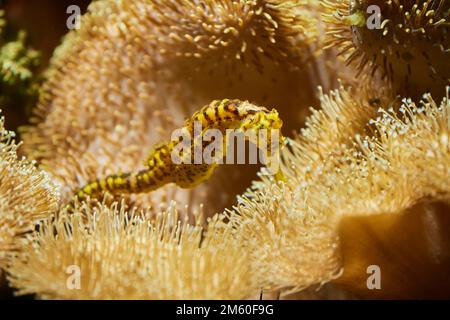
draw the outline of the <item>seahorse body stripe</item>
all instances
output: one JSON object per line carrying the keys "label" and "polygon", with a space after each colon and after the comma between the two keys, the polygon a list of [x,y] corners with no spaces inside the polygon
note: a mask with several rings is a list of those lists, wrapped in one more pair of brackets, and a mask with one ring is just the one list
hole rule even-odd
{"label": "seahorse body stripe", "polygon": [[226,128],[228,129],[239,128],[240,122],[250,115],[253,115],[259,112],[268,112],[267,108],[257,107],[249,103],[238,100],[230,100],[226,99],[224,100],[216,100],[206,106],[196,113],[194,115],[191,119],[186,121],[186,126],[190,128],[192,133],[194,122],[197,121],[201,123],[204,129],[217,128]]}
{"label": "seahorse body stripe", "polygon": [[[134,173],[116,174],[90,182],[80,189],[67,207],[72,210],[75,200],[83,201],[89,197],[96,198],[106,191],[114,195],[119,194],[138,193],[149,192],[157,189],[168,183],[174,183],[183,188],[190,188],[208,179],[218,164],[172,164],[171,153],[178,142],[172,141],[164,144],[157,145],[150,154],[145,163],[147,168]],[[204,107],[185,122],[185,127],[193,139],[194,131],[194,123],[197,121],[201,122],[203,129],[219,129],[225,135],[225,129],[245,130],[250,129],[281,129],[282,123],[276,110],[269,111],[265,108],[256,106],[248,102],[226,99],[224,100],[216,100]]]}

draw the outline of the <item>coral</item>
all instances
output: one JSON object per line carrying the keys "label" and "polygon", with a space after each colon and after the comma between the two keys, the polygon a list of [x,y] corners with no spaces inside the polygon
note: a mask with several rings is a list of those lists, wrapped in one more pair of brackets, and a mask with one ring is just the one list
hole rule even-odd
{"label": "coral", "polygon": [[[81,22],[81,28],[68,33],[53,55],[31,124],[20,131],[25,142],[21,152],[40,166],[17,158],[17,148],[8,132],[4,133],[3,175],[7,178],[1,186],[0,234],[0,265],[5,266],[9,283],[21,294],[33,294],[42,299],[241,299],[263,296],[269,298],[353,297],[400,298],[448,298],[450,258],[450,187],[450,135],[449,2],[445,0],[322,0],[179,0],[101,0],[92,2]],[[274,176],[255,166],[221,165],[211,177],[212,167],[184,167],[178,172],[166,157],[173,145],[167,140],[175,128],[186,127],[191,135],[193,119],[215,128],[279,128],[283,119],[284,146],[281,157],[281,171]],[[368,290],[368,266],[380,266],[382,274],[382,290]],[[258,116],[235,120],[242,105],[276,108],[277,112],[259,108]],[[374,3],[381,9],[379,17],[366,10]],[[154,176],[161,184],[153,185],[149,172],[158,161]],[[77,283],[75,271],[81,271],[80,290],[70,290]],[[380,29],[367,27],[380,17]],[[63,209],[74,194],[79,194],[67,210]],[[130,194],[145,189],[144,181],[150,193]],[[11,60],[20,64],[21,53]],[[225,110],[231,100],[236,108]]]}
{"label": "coral", "polygon": [[0,104],[3,108],[8,109],[9,119],[15,128],[15,123],[19,122],[17,118],[23,115],[25,110],[35,103],[38,93],[38,88],[36,70],[40,63],[40,52],[30,47],[27,40],[27,33],[23,30],[17,31],[8,29],[4,16],[4,12],[0,10],[0,90],[2,94],[0,97]]}
{"label": "coral", "polygon": [[46,218],[57,209],[59,199],[58,188],[50,179],[46,173],[36,168],[35,164],[18,158],[17,153],[18,146],[14,141],[14,133],[5,130],[4,125],[4,117],[0,118],[0,234],[0,267],[4,267],[8,256],[12,251],[16,250],[23,235],[34,230],[35,224],[42,219]]}
{"label": "coral", "polygon": [[[9,279],[14,286],[19,288],[18,294],[36,293],[40,298],[49,299],[241,299],[249,297],[257,292],[247,257],[238,246],[232,244],[234,240],[229,231],[213,230],[219,225],[218,221],[211,221],[208,230],[202,230],[200,216],[197,224],[189,225],[186,220],[179,223],[176,210],[172,207],[166,212],[161,212],[152,223],[141,214],[129,209],[123,204],[110,206],[100,205],[93,208],[85,204],[77,209],[75,214],[68,216],[61,215],[57,221],[47,221],[41,225],[39,234],[35,234],[24,247],[13,259],[9,269]],[[87,215],[91,219],[86,225],[80,217],[83,210],[89,211]],[[77,280],[71,276],[79,274],[81,279],[78,288]]]}
{"label": "coral", "polygon": [[[309,14],[303,10],[303,1],[224,1],[220,7],[214,0],[193,7],[190,1],[177,2],[171,1],[123,1],[107,0],[93,2],[81,22],[82,28],[70,33],[55,55],[34,116],[31,121],[34,125],[23,130],[24,154],[34,159],[63,185],[62,195],[64,202],[73,194],[74,190],[93,180],[118,172],[138,170],[146,157],[147,148],[161,142],[195,110],[215,99],[236,98],[247,100],[258,105],[277,106],[288,130],[293,130],[304,117],[306,107],[315,102],[315,87],[309,85],[307,71],[297,70],[310,55],[307,44],[314,40],[314,30],[309,32]],[[208,182],[190,191],[181,190],[168,186],[150,195],[136,197],[145,206],[175,197],[180,206],[205,204],[206,216],[214,213],[235,202],[235,195],[246,189],[242,187],[256,177],[256,169],[249,166],[226,166],[218,169],[217,174]],[[217,48],[208,43],[219,36],[208,25],[217,20],[217,28],[224,33]],[[233,66],[223,63],[225,56],[233,57]],[[235,57],[247,43],[246,48],[240,59]],[[229,10],[237,16],[231,19],[226,15]],[[162,20],[184,21],[176,25]],[[204,51],[201,58],[194,54],[199,50]],[[188,39],[201,39],[197,45]],[[192,8],[194,17],[187,14]]]}
{"label": "coral", "polygon": [[[395,91],[403,97],[408,96],[419,98],[425,92],[430,92],[437,98],[442,96],[443,88],[450,83],[450,66],[448,62],[450,58],[450,39],[448,34],[450,30],[450,3],[445,0],[438,0],[414,1],[410,0],[394,1],[380,0],[374,1],[358,0],[354,1],[346,0],[324,0],[324,5],[327,9],[325,14],[327,18],[330,42],[332,46],[338,47],[349,63],[355,63],[363,74],[375,73],[378,69],[388,81]],[[374,5],[381,9],[379,27],[374,23],[378,13],[370,8]]]}
{"label": "coral", "polygon": [[[282,170],[287,182],[275,184],[271,179],[264,178],[261,182],[255,183],[254,188],[240,200],[236,209],[228,213],[232,225],[245,235],[246,244],[254,255],[252,259],[260,275],[263,287],[269,290],[288,289],[295,291],[317,283],[328,281],[339,275],[341,264],[338,245],[338,235],[335,229],[336,219],[333,211],[322,209],[331,201],[320,187],[329,188],[330,184],[321,184],[319,180],[325,178],[328,171],[332,171],[344,153],[341,149],[346,144],[350,145],[352,137],[357,132],[363,133],[365,125],[374,113],[369,93],[362,94],[360,99],[354,101],[350,93],[341,88],[328,96],[321,93],[322,109],[313,112],[297,142],[291,141],[292,151],[284,150],[282,154],[284,160]],[[306,194],[315,188],[316,193]]]}
{"label": "coral", "polygon": [[22,31],[18,35],[17,41],[5,43],[2,47],[0,52],[1,70],[0,72],[1,78],[0,80],[3,86],[17,86],[21,83],[30,80],[33,76],[32,72],[28,69],[38,65],[39,61],[39,53],[34,50],[29,50],[25,48],[26,33]]}
{"label": "coral", "polygon": [[350,94],[342,89],[331,96],[322,96],[322,110],[314,112],[301,136],[292,145],[292,151],[284,151],[284,173],[287,183],[275,184],[269,179],[263,179],[243,198],[235,209],[227,214],[235,228],[247,235],[246,244],[254,254],[252,260],[256,270],[260,270],[263,287],[271,289],[297,290],[314,284],[326,282],[339,276],[343,266],[339,226],[342,219],[349,217],[366,217],[379,214],[390,215],[399,215],[409,208],[430,200],[448,202],[450,193],[448,186],[450,157],[448,138],[450,132],[449,121],[450,101],[447,95],[439,106],[428,93],[417,106],[410,100],[404,100],[400,110],[403,115],[398,117],[393,108],[379,109],[380,115],[374,120],[368,120],[374,109],[370,104],[373,100],[364,93],[359,103],[352,99]]}
{"label": "coral", "polygon": [[[431,198],[420,200],[414,205],[409,208],[391,213],[383,213],[367,216],[352,216],[343,218],[339,226],[340,244],[343,258],[343,275],[333,282],[341,287],[349,289],[357,296],[374,298],[431,299],[449,299],[449,293],[450,279],[447,274],[450,267],[449,251],[450,245],[449,227],[450,223],[448,213],[450,207],[447,202],[440,202]],[[381,290],[370,290],[367,284],[370,274],[367,269],[371,266],[377,266],[381,273]]]}
{"label": "coral", "polygon": [[[278,0],[265,0],[263,1],[226,1],[218,3],[214,1],[204,1],[200,6],[198,2],[186,1],[153,1],[146,9],[156,12],[150,18],[152,23],[156,28],[155,33],[159,52],[165,55],[192,57],[205,60],[201,63],[211,64],[211,68],[217,67],[219,61],[233,64],[240,60],[247,65],[253,64],[263,69],[262,59],[276,60],[279,64],[288,62],[296,68],[303,59],[300,48],[316,37],[316,30],[301,8],[307,3],[301,0],[282,1]],[[184,23],[177,23],[181,13]]]}

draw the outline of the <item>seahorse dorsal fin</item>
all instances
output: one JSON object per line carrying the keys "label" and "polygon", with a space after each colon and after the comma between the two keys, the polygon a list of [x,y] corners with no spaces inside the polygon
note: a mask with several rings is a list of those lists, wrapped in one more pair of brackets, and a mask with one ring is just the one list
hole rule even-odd
{"label": "seahorse dorsal fin", "polygon": [[213,102],[209,104],[204,106],[199,110],[194,113],[191,118],[187,118],[185,121],[184,126],[188,126],[192,125],[194,119],[197,119],[198,115],[203,114],[208,109],[212,106],[211,105],[215,104],[219,101],[218,100],[214,100]]}

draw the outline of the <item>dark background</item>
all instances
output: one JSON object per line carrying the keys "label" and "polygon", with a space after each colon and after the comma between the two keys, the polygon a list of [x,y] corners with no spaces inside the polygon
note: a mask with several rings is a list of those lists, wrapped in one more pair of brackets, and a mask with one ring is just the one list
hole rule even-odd
{"label": "dark background", "polygon": [[[5,10],[8,29],[19,30],[25,30],[28,35],[27,39],[31,47],[40,51],[42,55],[41,63],[38,72],[42,71],[48,66],[48,62],[55,48],[61,41],[62,36],[68,32],[66,25],[66,21],[69,16],[66,12],[68,5],[79,5],[83,13],[85,12],[90,0],[0,0],[0,9]],[[7,129],[15,131],[22,125],[26,124],[29,117],[30,107],[26,108],[22,103],[12,103],[0,106],[6,118],[6,125]]]}
{"label": "dark background", "polygon": [[[48,62],[56,46],[60,43],[62,36],[68,32],[66,25],[66,21],[68,17],[66,10],[69,5],[79,5],[83,14],[91,0],[0,0],[0,9],[5,10],[8,26],[18,30],[23,29],[27,31],[30,45],[42,53],[42,62],[38,71],[44,70],[48,66]],[[28,113],[24,106],[12,103],[11,105],[1,106],[2,111],[6,118],[6,124],[8,129],[15,130],[20,126],[27,123]],[[12,289],[7,287],[7,284],[3,273],[0,277],[0,299],[8,299],[13,298]],[[22,297],[25,298],[33,298],[31,297]]]}

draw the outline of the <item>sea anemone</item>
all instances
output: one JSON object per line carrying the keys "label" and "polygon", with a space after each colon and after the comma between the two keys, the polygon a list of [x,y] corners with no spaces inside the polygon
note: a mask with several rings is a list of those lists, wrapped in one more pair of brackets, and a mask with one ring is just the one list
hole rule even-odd
{"label": "sea anemone", "polygon": [[[57,220],[44,222],[40,225],[39,232],[30,237],[20,252],[13,258],[8,270],[10,283],[19,289],[16,294],[37,294],[39,298],[48,299],[241,299],[248,298],[258,292],[252,275],[248,258],[237,245],[230,231],[219,229],[220,221],[211,220],[207,230],[202,229],[200,211],[196,214],[198,221],[190,225],[185,218],[181,223],[174,207],[170,207],[168,211],[162,212],[151,223],[146,217],[146,212],[139,213],[121,204],[89,206],[85,203],[71,216],[61,215]],[[87,223],[81,216],[89,216]]]}
{"label": "sea anemone", "polygon": [[16,250],[19,243],[25,234],[34,230],[35,224],[41,220],[46,218],[57,209],[59,199],[58,188],[51,180],[45,172],[36,168],[35,164],[24,159],[19,159],[17,155],[17,150],[18,146],[15,142],[13,133],[4,129],[4,118],[0,117],[0,165],[0,268],[4,267],[8,256],[12,251]]}
{"label": "sea anemone", "polygon": [[[41,167],[62,183],[62,202],[66,202],[77,188],[104,175],[137,170],[141,167],[153,145],[168,139],[172,130],[181,126],[184,120],[200,107],[215,99],[238,98],[268,107],[276,106],[285,120],[285,129],[292,130],[304,118],[307,105],[314,104],[316,88],[309,85],[307,72],[300,68],[304,60],[312,57],[307,45],[314,40],[315,33],[302,1],[223,1],[220,6],[216,1],[197,2],[149,1],[120,1],[107,0],[93,2],[81,22],[81,29],[69,33],[61,47],[57,50],[41,92],[40,101],[31,120],[32,124],[21,131],[24,142],[24,154],[40,162]],[[166,207],[171,200],[176,200],[181,206],[205,204],[205,214],[210,215],[235,202],[235,195],[245,190],[245,184],[256,178],[256,167],[235,165],[221,168],[211,180],[189,192],[169,186],[147,196],[140,196],[138,200],[145,208],[159,202]],[[232,66],[222,63],[224,57],[232,57]]]}
{"label": "sea anemone", "polygon": [[[394,232],[392,226],[402,219],[407,220],[404,213],[432,210],[428,203],[439,202],[448,203],[450,194],[447,182],[449,178],[450,146],[448,138],[450,131],[449,122],[450,102],[448,96],[438,105],[428,93],[418,105],[405,98],[399,110],[402,116],[397,116],[393,108],[379,109],[380,115],[373,120],[368,120],[374,109],[370,104],[373,100],[365,94],[359,100],[352,100],[350,93],[340,90],[333,93],[334,97],[322,96],[322,110],[315,112],[298,139],[292,143],[291,150],[283,151],[285,183],[274,184],[273,180],[265,178],[254,186],[235,209],[227,213],[232,225],[246,235],[245,242],[254,255],[252,259],[255,269],[261,272],[262,287],[271,290],[281,289],[286,293],[335,279],[337,283],[345,283],[351,290],[363,287],[367,290],[359,290],[359,294],[369,294],[366,285],[367,274],[365,269],[371,264],[381,264],[391,274],[398,274],[403,264],[414,258],[399,258],[398,269],[394,266],[389,267],[389,256],[401,250],[410,253],[415,253],[430,261],[421,261],[416,270],[425,270],[428,265],[441,272],[435,279],[444,279],[448,260],[445,256],[448,240],[442,232],[434,232],[435,241],[429,239],[433,233],[421,233],[427,239],[415,240],[417,249],[392,248],[390,253],[376,255],[375,252],[387,252],[379,247],[389,239],[391,243],[407,245],[402,236]],[[417,282],[414,291],[406,293],[391,283],[389,289],[381,291],[380,295],[387,297],[415,297],[438,296],[442,289],[424,294],[421,285],[425,282]],[[370,225],[370,218],[382,215],[375,226],[381,239],[366,236],[354,239],[364,231],[354,231],[364,224]],[[422,230],[434,226],[446,230],[446,218],[430,215],[428,223],[421,224]],[[413,220],[396,226],[409,231],[418,229]],[[435,249],[444,257],[438,263],[430,253]],[[375,255],[361,255],[363,250],[371,250]],[[436,289],[438,282],[424,286]],[[341,236],[346,240],[344,250],[341,246]],[[368,263],[362,270],[361,261]],[[361,258],[375,256],[375,260]],[[383,238],[388,233],[391,238]]]}
{"label": "sea anemone", "polygon": [[442,97],[443,88],[450,83],[450,40],[449,36],[450,14],[450,2],[443,0],[428,0],[422,1],[402,0],[398,1],[382,0],[371,1],[363,0],[323,0],[326,11],[325,15],[328,28],[330,46],[340,47],[340,53],[346,57],[348,63],[355,63],[362,74],[368,75],[374,74],[378,69],[397,94],[419,98],[425,92],[429,92],[437,98]]}
{"label": "sea anemone", "polygon": [[[450,136],[449,1],[375,0],[285,0],[132,0],[94,0],[81,20],[81,29],[69,32],[52,58],[30,125],[20,129],[25,144],[18,150],[9,133],[4,131],[3,177],[0,193],[4,198],[0,212],[0,262],[17,294],[35,294],[39,299],[244,299],[257,297],[310,298],[313,291],[319,289],[316,297],[448,298],[450,290],[449,269]],[[174,129],[180,128],[195,111],[214,101],[248,101],[253,105],[275,108],[283,123],[283,135],[288,137],[281,153],[281,170],[272,177],[264,167],[234,165],[220,166],[212,177],[198,186],[168,184],[147,194],[122,195],[123,173],[143,170],[151,150],[162,150],[159,142],[168,142]],[[93,190],[106,183],[85,184],[113,174],[118,191],[113,198],[107,191],[94,200]],[[372,289],[369,283],[371,269],[381,273],[381,289]],[[209,113],[199,113],[199,119],[214,123]],[[78,189],[83,188],[68,209],[63,209]],[[17,151],[32,161],[18,160]],[[166,177],[172,173],[171,166],[164,166]],[[133,191],[137,180],[128,180]]]}

